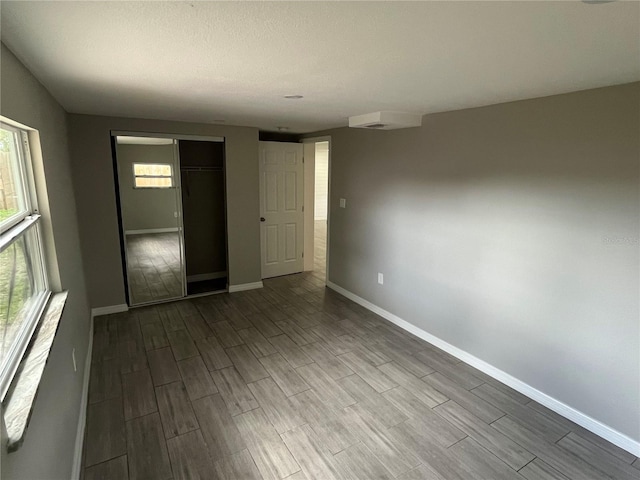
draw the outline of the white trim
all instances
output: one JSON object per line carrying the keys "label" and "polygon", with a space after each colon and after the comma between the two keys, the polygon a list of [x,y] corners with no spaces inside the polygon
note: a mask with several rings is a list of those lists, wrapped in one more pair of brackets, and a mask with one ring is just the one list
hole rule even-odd
{"label": "white trim", "polygon": [[327,281],[327,286],[358,304],[377,314],[414,335],[458,358],[466,363],[543,405],[553,411],[636,456],[640,456],[640,442],[635,440],[589,416],[544,393],[503,371],[459,348],[454,346],[364,299],[332,282]]}
{"label": "white trim", "polygon": [[304,242],[303,252],[307,254],[304,257],[304,271],[313,271],[314,267],[314,260],[315,240],[314,235],[315,187],[315,152],[316,144],[308,142],[303,144],[303,166],[304,188],[303,195],[304,199],[303,203],[305,212],[303,223],[304,236],[303,244]]}
{"label": "white trim", "polygon": [[328,144],[328,171],[327,200],[326,236],[325,239],[325,284],[329,283],[328,282],[330,272],[329,268],[330,250],[330,238],[331,202],[332,188],[331,184],[332,172],[332,140],[330,136],[327,138]]}
{"label": "white trim", "polygon": [[0,241],[0,252],[2,252],[23,235],[28,229],[36,224],[40,220],[41,216],[37,214],[33,215],[28,214],[23,217],[17,219],[17,223],[1,234]]}
{"label": "white trim", "polygon": [[90,325],[89,339],[85,363],[80,410],[78,422],[72,470],[72,474],[71,478],[74,480],[81,478],[82,458],[86,421],[91,365],[93,342],[94,323],[92,314]]}
{"label": "white trim", "polygon": [[220,271],[218,272],[205,273],[201,274],[190,275],[186,276],[187,282],[194,282],[210,280],[216,279],[223,278],[227,276],[227,271]]}
{"label": "white trim", "polygon": [[168,228],[160,228],[150,229],[130,230],[126,230],[125,235],[147,234],[160,233],[165,233],[178,232],[181,230],[177,227],[172,227]]}
{"label": "white trim", "polygon": [[[122,136],[137,137],[166,138],[178,140],[186,140],[205,141],[221,143],[225,141],[225,137],[217,136],[208,136],[185,134],[162,133],[152,132],[124,131],[115,131],[111,131],[111,136],[114,137]],[[226,125],[218,125],[221,127],[226,127]],[[214,126],[219,126],[215,124],[210,124]]]}
{"label": "white trim", "polygon": [[243,291],[255,289],[263,288],[263,283],[264,282],[261,281],[257,282],[249,283],[234,285],[229,285],[228,292],[230,293]]}
{"label": "white trim", "polygon": [[129,310],[128,305],[124,304],[115,305],[93,308],[91,310],[91,314],[92,322],[94,317],[111,314],[125,312]]}

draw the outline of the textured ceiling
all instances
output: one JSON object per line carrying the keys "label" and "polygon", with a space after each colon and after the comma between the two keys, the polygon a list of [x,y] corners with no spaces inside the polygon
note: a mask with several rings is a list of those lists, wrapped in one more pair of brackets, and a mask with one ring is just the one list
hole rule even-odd
{"label": "textured ceiling", "polygon": [[[640,2],[624,2],[590,5],[578,1],[552,2],[218,2],[16,2],[0,1],[2,41],[18,56],[69,112],[178,120],[256,126],[268,131],[287,126],[291,132],[305,132],[346,125],[349,116],[382,110],[398,110],[422,114],[504,102],[640,80]],[[285,100],[283,95],[302,94],[302,100]]]}

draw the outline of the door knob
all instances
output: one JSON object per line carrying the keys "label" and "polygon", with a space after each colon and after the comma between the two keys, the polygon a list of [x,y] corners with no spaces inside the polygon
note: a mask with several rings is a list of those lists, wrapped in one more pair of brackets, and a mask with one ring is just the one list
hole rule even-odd
{"label": "door knob", "polygon": [[260,221],[263,222],[267,221],[266,220],[264,217],[260,217]]}

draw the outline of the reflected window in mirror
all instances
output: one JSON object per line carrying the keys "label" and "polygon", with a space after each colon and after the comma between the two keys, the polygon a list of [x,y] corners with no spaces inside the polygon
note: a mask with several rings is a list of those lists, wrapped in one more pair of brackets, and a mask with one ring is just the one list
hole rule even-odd
{"label": "reflected window in mirror", "polygon": [[134,188],[172,188],[174,185],[173,178],[172,165],[170,164],[133,163],[134,184]]}

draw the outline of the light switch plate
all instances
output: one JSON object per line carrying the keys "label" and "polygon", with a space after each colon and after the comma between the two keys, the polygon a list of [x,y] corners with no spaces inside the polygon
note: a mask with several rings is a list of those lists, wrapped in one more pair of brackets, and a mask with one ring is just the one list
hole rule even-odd
{"label": "light switch plate", "polygon": [[383,275],[383,273],[378,273],[378,284],[383,285],[384,280]]}
{"label": "light switch plate", "polygon": [[340,208],[346,208],[346,199],[344,198],[340,198]]}

